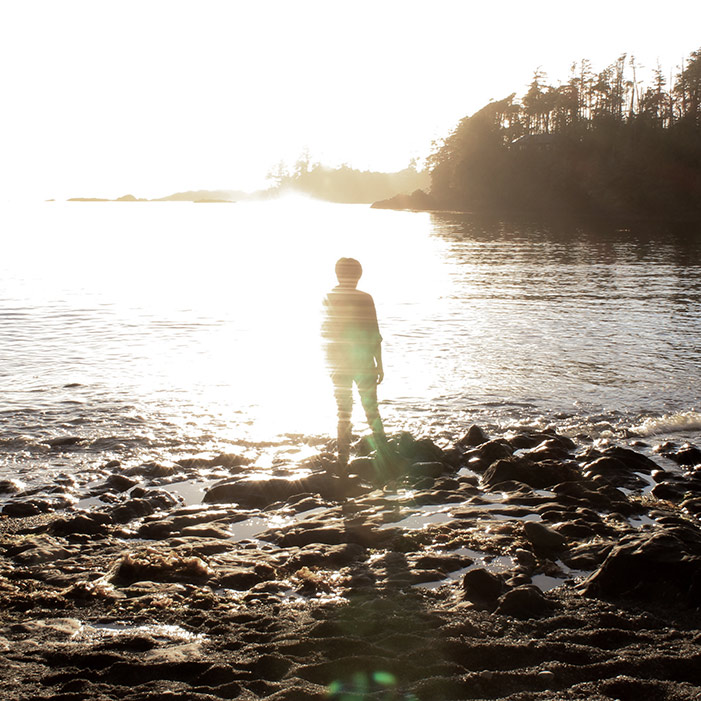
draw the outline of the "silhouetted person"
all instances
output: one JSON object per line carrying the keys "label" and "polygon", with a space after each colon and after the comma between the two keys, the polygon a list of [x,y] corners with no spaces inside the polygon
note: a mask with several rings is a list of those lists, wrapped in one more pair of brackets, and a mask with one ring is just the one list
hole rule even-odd
{"label": "silhouetted person", "polygon": [[328,293],[323,302],[324,314],[322,329],[328,367],[333,382],[338,411],[338,428],[337,439],[338,463],[342,467],[348,463],[351,437],[352,387],[356,384],[368,423],[371,427],[376,448],[386,445],[384,429],[378,410],[377,387],[384,377],[381,350],[382,339],[379,330],[374,302],[370,295],[355,288],[362,274],[362,268],[359,262],[352,258],[340,258],[336,264],[335,270],[339,284]]}

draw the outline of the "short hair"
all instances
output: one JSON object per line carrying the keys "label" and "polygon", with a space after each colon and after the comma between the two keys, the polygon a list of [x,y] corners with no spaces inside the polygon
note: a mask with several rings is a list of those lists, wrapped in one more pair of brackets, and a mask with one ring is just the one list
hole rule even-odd
{"label": "short hair", "polygon": [[358,283],[357,282],[362,275],[362,267],[358,260],[352,258],[342,257],[337,262],[335,268],[336,275],[339,283],[345,281]]}

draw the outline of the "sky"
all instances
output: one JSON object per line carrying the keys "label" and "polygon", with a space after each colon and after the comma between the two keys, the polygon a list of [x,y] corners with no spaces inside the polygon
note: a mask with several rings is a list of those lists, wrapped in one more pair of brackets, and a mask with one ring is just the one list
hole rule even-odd
{"label": "sky", "polygon": [[86,196],[115,197],[128,193],[148,198],[188,189],[255,189],[266,185],[266,176],[281,160],[292,165],[302,153],[331,166],[346,163],[359,169],[398,170],[430,153],[433,142],[447,136],[461,118],[510,93],[523,94],[536,69],[544,70],[553,83],[566,81],[570,64],[585,57],[600,71],[623,53],[634,55],[643,75],[659,63],[669,76],[689,53],[701,47],[701,1],[669,0],[663,4],[624,0],[595,0],[585,3],[461,0],[116,0],[7,0],[0,5],[0,200]]}

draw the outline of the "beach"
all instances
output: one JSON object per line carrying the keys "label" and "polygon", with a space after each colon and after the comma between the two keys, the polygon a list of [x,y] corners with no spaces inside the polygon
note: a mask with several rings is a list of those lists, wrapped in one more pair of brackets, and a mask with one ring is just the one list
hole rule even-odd
{"label": "beach", "polygon": [[[263,475],[249,459],[233,453],[128,466],[114,462],[85,468],[86,482],[79,473],[27,495],[12,481],[2,482],[6,500],[0,520],[0,644],[6,664],[0,694],[7,699],[490,699],[698,699],[701,694],[701,535],[698,497],[700,450],[691,445],[583,445],[552,431],[516,431],[494,438],[473,426],[449,446],[405,433],[393,435],[394,461],[378,459],[360,439],[347,481],[334,474],[331,445],[318,445],[299,463],[281,460]],[[183,484],[200,479],[207,469],[220,475],[203,488],[201,501],[182,497]],[[53,450],[71,451],[70,443]]]}

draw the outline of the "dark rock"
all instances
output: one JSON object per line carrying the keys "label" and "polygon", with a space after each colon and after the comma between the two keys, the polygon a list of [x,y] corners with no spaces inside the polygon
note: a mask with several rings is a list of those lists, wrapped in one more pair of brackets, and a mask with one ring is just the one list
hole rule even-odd
{"label": "dark rock", "polygon": [[678,502],[685,499],[688,487],[683,483],[677,481],[663,482],[658,484],[651,490],[651,494],[657,498],[674,502]]}
{"label": "dark rock", "polygon": [[126,523],[134,519],[149,515],[154,512],[156,507],[148,500],[143,498],[134,498],[114,508],[111,513],[112,519],[117,523]]}
{"label": "dark rock", "polygon": [[400,456],[407,459],[411,462],[430,462],[441,461],[443,454],[443,450],[437,446],[428,438],[416,439],[407,432],[403,432],[392,442],[396,444],[396,450]]}
{"label": "dark rock", "polygon": [[584,476],[590,479],[601,479],[607,483],[616,486],[622,486],[631,489],[640,489],[647,486],[647,482],[635,473],[631,472],[628,466],[616,457],[605,455],[584,466],[583,471]]}
{"label": "dark rock", "polygon": [[418,558],[413,562],[415,568],[422,570],[437,570],[443,573],[452,572],[472,564],[473,560],[470,558],[452,555],[425,555]]}
{"label": "dark rock", "polygon": [[524,585],[511,590],[500,597],[497,608],[497,613],[510,616],[521,619],[535,618],[549,613],[553,608],[553,603],[545,597],[537,587],[532,585]]}
{"label": "dark rock", "polygon": [[341,567],[366,557],[367,553],[365,548],[357,543],[341,543],[333,545],[323,545],[311,544],[303,547],[289,559],[288,566],[292,568],[311,567]]}
{"label": "dark rock", "polygon": [[61,437],[48,441],[48,445],[52,448],[55,449],[75,446],[81,443],[84,440],[80,437],[76,436],[67,436],[65,437]]}
{"label": "dark rock", "polygon": [[138,531],[139,537],[154,540],[159,540],[167,538],[173,533],[174,529],[172,521],[168,520],[163,520],[161,521],[155,521],[147,522],[141,525]]}
{"label": "dark rock", "polygon": [[96,512],[95,513],[79,514],[71,518],[65,518],[59,519],[53,522],[50,530],[54,533],[65,536],[75,534],[100,535],[106,535],[108,531],[107,523],[108,525],[112,520],[109,515]]}
{"label": "dark rock", "polygon": [[498,460],[504,458],[509,458],[513,453],[513,449],[507,441],[501,440],[492,440],[478,447],[473,453],[480,458],[482,465],[488,467]]}
{"label": "dark rock", "polygon": [[137,482],[124,475],[118,474],[111,474],[106,481],[107,486],[119,492],[123,492],[128,490],[135,486]]}
{"label": "dark rock", "polygon": [[253,570],[242,568],[232,568],[224,571],[218,576],[218,582],[220,587],[242,591],[249,589],[264,580],[261,576]]}
{"label": "dark rock", "polygon": [[126,469],[124,474],[131,476],[138,475],[150,478],[166,477],[172,475],[175,471],[175,467],[152,462]]}
{"label": "dark rock", "polygon": [[445,465],[441,462],[416,462],[407,467],[406,475],[412,478],[418,478],[423,477],[436,478],[442,475],[445,471]]}
{"label": "dark rock", "polygon": [[564,448],[555,441],[549,439],[542,442],[524,454],[535,461],[552,460],[566,460],[570,458],[570,451]]}
{"label": "dark rock", "polygon": [[473,424],[462,438],[457,441],[457,445],[464,447],[476,447],[488,442],[489,438],[485,432],[478,426]]}
{"label": "dark rock", "polygon": [[615,596],[626,596],[645,599],[655,602],[679,599],[693,605],[699,604],[693,584],[701,581],[701,535],[695,527],[680,523],[680,525],[658,529],[651,533],[644,533],[625,536],[618,545],[614,546],[599,569],[583,583],[582,588],[587,595],[604,597]]}
{"label": "dark rock", "polygon": [[548,552],[561,550],[566,545],[566,538],[555,530],[536,522],[524,522],[523,526],[524,532],[526,537],[536,549]]}
{"label": "dark rock", "polygon": [[337,500],[342,498],[361,495],[365,490],[355,481],[319,473],[299,479],[272,478],[266,479],[242,479],[217,484],[209,489],[203,499],[203,503],[235,503],[248,508],[261,508],[300,494],[319,494],[325,499]]}
{"label": "dark rock", "polygon": [[686,445],[674,452],[665,452],[664,455],[679,465],[684,466],[690,466],[701,465],[701,450],[694,446]]}
{"label": "dark rock", "polygon": [[585,523],[581,522],[573,522],[570,521],[557,525],[554,530],[566,538],[569,538],[581,540],[595,536],[596,532],[592,527]]}
{"label": "dark rock", "polygon": [[679,505],[684,509],[689,512],[693,514],[701,514],[701,498],[693,498],[686,499]]}
{"label": "dark rock", "polygon": [[12,479],[0,480],[0,494],[16,494],[22,491],[22,484],[18,480]]}
{"label": "dark rock", "polygon": [[545,461],[536,463],[525,457],[513,457],[499,460],[484,472],[483,479],[484,484],[494,485],[500,482],[511,481],[521,482],[537,489],[543,489],[566,481],[580,479],[580,474],[576,468],[568,464],[555,461]]}
{"label": "dark rock", "polygon": [[231,468],[249,465],[252,461],[248,458],[236,454],[228,453],[224,453],[210,459],[204,458],[186,458],[176,461],[176,464],[186,469],[197,469],[221,466],[219,467]]}
{"label": "dark rock", "polygon": [[12,517],[28,517],[40,514],[42,511],[36,503],[32,501],[11,501],[3,505],[2,514]]}
{"label": "dark rock", "polygon": [[186,527],[181,530],[180,535],[184,537],[209,538],[226,540],[231,537],[231,533],[224,529],[211,525],[205,525],[199,524]]}
{"label": "dark rock", "polygon": [[639,472],[647,474],[660,468],[654,461],[639,453],[628,448],[617,446],[611,446],[602,451],[592,448],[587,449],[580,457],[581,463],[592,463],[600,458],[609,458],[617,461],[621,464],[611,463],[611,469],[615,469],[619,471],[626,470],[632,472]]}
{"label": "dark rock", "polygon": [[462,582],[462,586],[464,593],[464,598],[482,608],[493,609],[498,599],[504,591],[504,583],[500,577],[483,568],[478,568],[468,571],[463,577]]}

